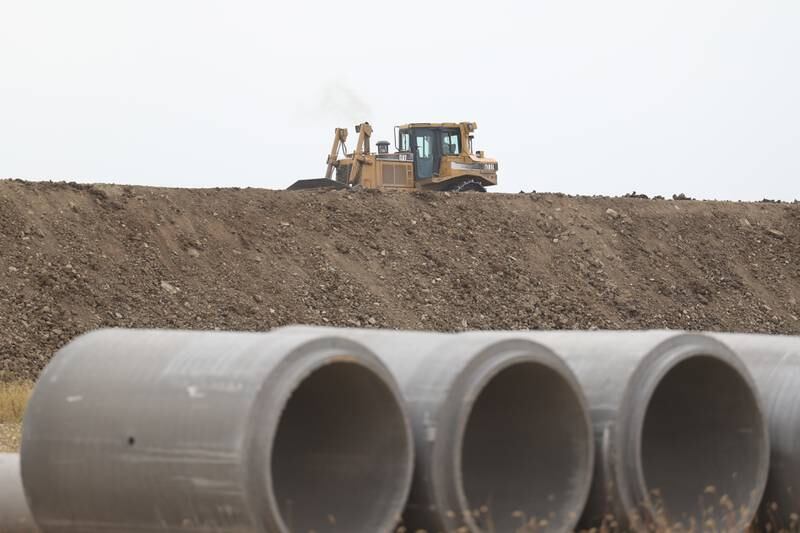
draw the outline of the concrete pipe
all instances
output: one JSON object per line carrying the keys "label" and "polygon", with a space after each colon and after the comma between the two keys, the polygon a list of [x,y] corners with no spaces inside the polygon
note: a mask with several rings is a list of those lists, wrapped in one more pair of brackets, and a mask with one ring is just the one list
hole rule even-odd
{"label": "concrete pipe", "polygon": [[0,533],[36,533],[36,529],[25,499],[20,475],[19,456],[15,454],[0,453]]}
{"label": "concrete pipe", "polygon": [[[403,521],[407,531],[450,532],[500,532],[513,531],[572,532],[588,496],[593,466],[593,443],[588,408],[577,380],[563,361],[550,350],[535,342],[511,338],[502,340],[479,332],[458,335],[351,329],[335,331],[368,347],[384,360],[400,384],[408,404],[415,435],[417,454],[415,478]],[[284,330],[326,332],[326,328],[293,327]]]}
{"label": "concrete pipe", "polygon": [[21,457],[23,483],[34,518],[44,532],[172,531],[193,532],[378,532],[391,530],[399,517],[410,486],[413,463],[413,440],[400,393],[390,373],[371,352],[356,342],[329,335],[111,330],[101,330],[79,337],[57,353],[38,380],[25,416]]}
{"label": "concrete pipe", "polygon": [[[528,336],[562,355],[575,372],[588,398],[595,431],[597,455],[594,485],[580,525],[585,528],[604,526],[609,529],[646,531],[687,528],[723,531],[743,531],[753,518],[765,485],[769,459],[768,429],[752,378],[738,356],[722,343],[706,336],[665,331],[641,332],[532,332]],[[503,335],[519,336],[520,332],[508,332]]]}
{"label": "concrete pipe", "polygon": [[800,337],[734,334],[714,334],[714,336],[729,346],[740,355],[753,376],[766,409],[770,433],[771,455],[769,476],[759,515],[759,525],[763,531],[769,526],[772,531],[798,531],[800,525]]}

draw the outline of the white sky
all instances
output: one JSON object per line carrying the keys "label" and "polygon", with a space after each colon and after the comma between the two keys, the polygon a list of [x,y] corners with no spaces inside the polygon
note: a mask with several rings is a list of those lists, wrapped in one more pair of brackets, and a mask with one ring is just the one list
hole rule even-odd
{"label": "white sky", "polygon": [[375,128],[374,140],[392,138],[394,124],[417,121],[477,121],[476,146],[500,161],[499,191],[556,191],[585,194],[678,194],[723,199],[800,198],[800,2],[795,0],[549,1],[364,1],[280,2],[233,0],[0,0],[0,177],[183,186],[247,186],[283,188],[298,178],[322,176],[334,128],[369,120]]}

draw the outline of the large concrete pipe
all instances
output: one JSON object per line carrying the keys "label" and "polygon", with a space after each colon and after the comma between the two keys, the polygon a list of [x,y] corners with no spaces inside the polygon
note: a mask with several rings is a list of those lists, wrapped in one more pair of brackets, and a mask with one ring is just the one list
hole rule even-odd
{"label": "large concrete pipe", "polygon": [[[752,378],[736,354],[720,342],[704,335],[665,331],[627,332],[533,332],[526,335],[561,354],[576,374],[588,397],[595,431],[597,455],[594,486],[580,526],[587,528],[605,525],[607,529],[648,531],[686,528],[732,532],[744,531],[754,515],[765,486],[769,459],[768,428]],[[520,331],[500,334],[520,336]]]}
{"label": "large concrete pipe", "polygon": [[[521,339],[501,339],[478,332],[458,335],[350,329],[334,331],[368,347],[384,360],[400,384],[409,406],[417,447],[415,478],[403,522],[407,531],[448,532],[572,531],[588,496],[593,466],[592,429],[584,396],[573,374],[560,358],[541,344]],[[328,328],[291,327],[282,330],[332,334]]]}
{"label": "large concrete pipe", "polygon": [[800,337],[767,335],[731,334],[715,334],[713,335],[739,353],[754,378],[767,413],[770,434],[771,456],[769,477],[759,516],[759,526],[763,531],[770,527],[772,531],[797,531],[800,527]]}
{"label": "large concrete pipe", "polygon": [[323,335],[113,330],[100,330],[78,338],[59,351],[38,380],[25,416],[21,454],[23,483],[34,518],[43,532],[163,531],[237,533],[324,532],[373,533],[391,530],[400,514],[410,486],[413,461],[413,440],[400,393],[390,373],[366,347],[331,333]]}
{"label": "large concrete pipe", "polygon": [[0,533],[36,533],[36,529],[25,499],[20,474],[19,455],[0,453]]}

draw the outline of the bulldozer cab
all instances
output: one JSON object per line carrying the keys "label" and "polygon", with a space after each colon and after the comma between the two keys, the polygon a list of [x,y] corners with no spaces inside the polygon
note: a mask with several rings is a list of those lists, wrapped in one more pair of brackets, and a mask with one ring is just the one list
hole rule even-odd
{"label": "bulldozer cab", "polygon": [[420,180],[429,179],[439,175],[443,156],[456,156],[461,154],[461,148],[464,144],[459,128],[450,127],[412,126],[404,129],[399,128],[399,139],[398,152],[409,152],[413,154],[415,179]]}

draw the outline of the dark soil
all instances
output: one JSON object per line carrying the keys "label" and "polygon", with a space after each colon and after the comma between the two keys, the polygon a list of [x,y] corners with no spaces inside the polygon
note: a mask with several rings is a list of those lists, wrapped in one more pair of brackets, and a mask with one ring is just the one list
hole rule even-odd
{"label": "dark soil", "polygon": [[589,198],[539,194],[479,194],[347,192],[286,192],[250,189],[179,189],[9,181],[0,181],[0,373],[3,379],[35,378],[54,351],[79,333],[101,326],[255,330],[296,323],[445,330],[539,328],[678,328],[757,332],[800,333],[800,204],[677,201],[634,198]]}

